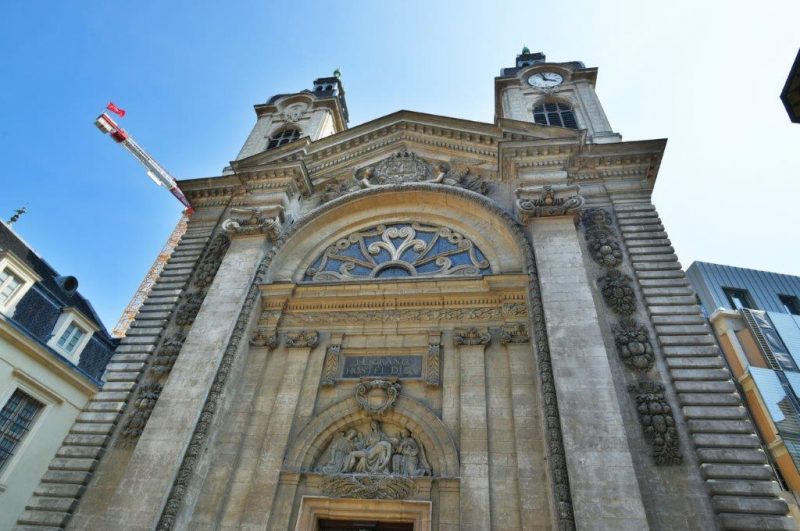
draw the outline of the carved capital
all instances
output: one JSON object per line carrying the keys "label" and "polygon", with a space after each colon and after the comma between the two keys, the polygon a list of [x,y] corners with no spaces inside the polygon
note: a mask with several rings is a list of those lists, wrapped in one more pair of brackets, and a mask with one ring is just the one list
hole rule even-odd
{"label": "carved capital", "polygon": [[275,348],[278,344],[278,339],[277,334],[273,331],[271,332],[266,329],[259,328],[255,332],[250,340],[250,345],[257,346],[266,347],[271,350]]}
{"label": "carved capital", "polygon": [[318,345],[319,341],[319,334],[315,331],[302,331],[295,333],[286,333],[285,344],[288,348],[312,348]]}
{"label": "carved capital", "polygon": [[505,345],[511,343],[527,343],[531,340],[526,325],[522,323],[517,324],[503,327],[501,331],[501,344]]}
{"label": "carved capital", "polygon": [[262,235],[266,235],[269,240],[274,241],[279,235],[282,229],[283,208],[280,207],[267,210],[257,209],[231,209],[232,217],[225,220],[222,224],[222,228],[232,237],[242,237]]}
{"label": "carved capital", "polygon": [[516,206],[518,218],[522,223],[526,223],[533,217],[543,217],[576,215],[584,203],[584,199],[579,193],[580,189],[578,185],[546,185],[520,188],[515,191],[517,197]]}
{"label": "carved capital", "polygon": [[488,330],[480,330],[474,326],[466,329],[458,329],[454,330],[453,342],[456,346],[460,346],[464,345],[468,346],[479,345],[487,346],[491,340],[491,336]]}

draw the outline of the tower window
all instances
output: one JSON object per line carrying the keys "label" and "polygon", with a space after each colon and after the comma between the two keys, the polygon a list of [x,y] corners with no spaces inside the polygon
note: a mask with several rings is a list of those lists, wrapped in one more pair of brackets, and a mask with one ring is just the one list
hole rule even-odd
{"label": "tower window", "polygon": [[0,412],[0,470],[12,456],[16,448],[29,430],[38,412],[42,409],[43,405],[17,388],[9,399]]}
{"label": "tower window", "polygon": [[295,128],[285,128],[275,134],[271,137],[267,146],[267,149],[276,148],[299,139],[301,134],[299,130]]}
{"label": "tower window", "polygon": [[547,126],[556,126],[574,129],[578,128],[574,113],[571,106],[567,104],[558,102],[553,102],[540,105],[534,108],[533,112],[535,123]]}

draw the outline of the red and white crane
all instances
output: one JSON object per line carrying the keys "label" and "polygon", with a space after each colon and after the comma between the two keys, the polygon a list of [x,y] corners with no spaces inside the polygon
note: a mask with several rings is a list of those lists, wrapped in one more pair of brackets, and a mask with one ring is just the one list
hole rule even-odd
{"label": "red and white crane", "polygon": [[[105,111],[96,119],[95,124],[102,132],[110,135],[113,140],[120,144],[129,152],[145,167],[147,174],[157,185],[165,187],[188,209],[190,215],[194,210],[188,200],[178,186],[176,181],[169,172],[165,169],[134,141],[132,137],[113,120]],[[109,109],[119,109],[114,104],[109,104]]]}
{"label": "red and white crane", "polygon": [[[157,185],[165,187],[186,207],[180,220],[124,311],[112,333],[114,337],[124,337],[128,329],[164,268],[171,255],[187,229],[189,217],[194,211],[188,200],[179,188],[175,179],[130,137],[105,111],[96,119],[95,124],[103,133],[108,134],[145,166],[147,174]],[[106,108],[124,117],[125,111],[117,107],[112,102]]]}

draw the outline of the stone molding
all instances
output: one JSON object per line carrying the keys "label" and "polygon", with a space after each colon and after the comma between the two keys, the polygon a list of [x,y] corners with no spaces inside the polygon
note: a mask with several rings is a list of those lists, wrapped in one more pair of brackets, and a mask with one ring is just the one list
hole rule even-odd
{"label": "stone molding", "polygon": [[522,223],[527,223],[532,217],[544,217],[576,215],[584,203],[584,198],[579,193],[581,188],[577,185],[545,185],[519,188],[515,192],[517,197],[516,204],[517,215]]}

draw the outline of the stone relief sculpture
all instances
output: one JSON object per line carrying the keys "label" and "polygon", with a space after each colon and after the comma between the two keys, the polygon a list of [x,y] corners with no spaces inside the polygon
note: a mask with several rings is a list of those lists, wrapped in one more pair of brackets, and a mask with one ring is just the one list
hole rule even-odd
{"label": "stone relief sculpture", "polygon": [[416,485],[411,479],[401,476],[374,475],[374,476],[337,475],[324,477],[320,488],[326,496],[337,498],[382,499],[405,499],[412,495],[416,492]]}
{"label": "stone relief sculpture", "polygon": [[512,325],[504,326],[501,330],[501,344],[505,345],[511,343],[528,343],[530,340],[530,336],[524,323],[520,323]]}
{"label": "stone relief sculpture", "polygon": [[335,385],[338,374],[341,349],[341,344],[332,344],[327,347],[324,363],[323,374],[321,381],[321,385],[326,386],[331,386]]}
{"label": "stone relief sculpture", "polygon": [[469,167],[452,168],[447,162],[431,163],[406,150],[403,150],[371,166],[357,169],[354,173],[354,180],[363,188],[374,188],[380,186],[419,182],[424,183],[440,184],[464,188],[484,195],[489,192],[489,183],[480,177],[471,175]]}
{"label": "stone relief sculpture", "polygon": [[424,448],[412,435],[408,429],[403,428],[395,438],[384,433],[380,421],[372,420],[368,434],[363,434],[355,429],[339,432],[334,438],[323,455],[323,462],[314,471],[323,474],[391,474],[411,477],[430,476],[432,472],[425,455]]}
{"label": "stone relief sculpture", "polygon": [[303,330],[295,333],[287,333],[285,339],[285,345],[289,348],[313,348],[317,346],[319,342],[319,334],[315,331],[307,331]]}
{"label": "stone relief sculpture", "polygon": [[441,344],[437,343],[429,343],[427,355],[427,364],[426,384],[430,387],[436,387],[440,385],[441,379]]}
{"label": "stone relief sculpture", "polygon": [[488,260],[471,240],[446,227],[426,225],[415,222],[388,225],[382,224],[372,228],[353,233],[329,246],[320,257],[316,259],[306,271],[305,280],[318,281],[345,280],[364,278],[398,278],[490,274],[491,270]]}
{"label": "stone relief sculpture", "polygon": [[664,386],[656,382],[645,380],[629,386],[629,390],[634,396],[640,421],[646,437],[653,447],[653,456],[655,463],[660,465],[679,464],[683,461],[679,446],[679,438],[671,408],[664,397]]}

